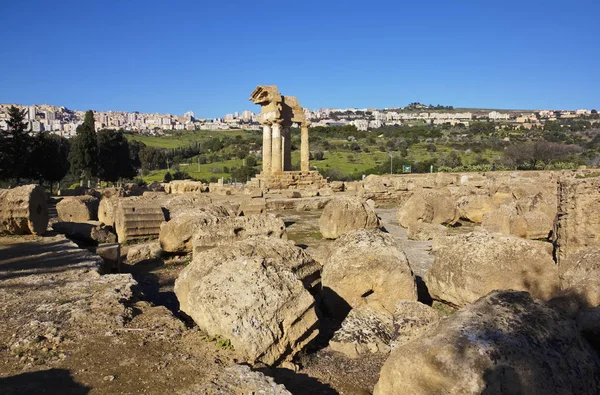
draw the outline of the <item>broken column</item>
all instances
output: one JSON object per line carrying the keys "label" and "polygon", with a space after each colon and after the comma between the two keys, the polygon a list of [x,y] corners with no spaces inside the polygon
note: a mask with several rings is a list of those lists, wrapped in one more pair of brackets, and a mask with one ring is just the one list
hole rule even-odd
{"label": "broken column", "polygon": [[281,125],[278,123],[273,123],[272,128],[272,165],[271,169],[273,173],[282,171],[282,156]]}
{"label": "broken column", "polygon": [[301,169],[302,173],[309,172],[310,167],[309,160],[310,153],[309,148],[309,143],[308,128],[310,124],[306,123],[301,125]]}
{"label": "broken column", "polygon": [[0,190],[0,234],[18,235],[27,234],[41,235],[46,231],[49,218],[48,214],[47,195],[42,187],[35,185],[29,185],[10,189]]}
{"label": "broken column", "polygon": [[161,223],[165,221],[164,213],[162,207],[157,203],[143,203],[138,200],[130,202],[124,201],[120,202],[116,210],[115,217],[115,227],[119,242],[135,239],[153,237],[158,237]]}
{"label": "broken column", "polygon": [[263,123],[263,155],[262,159],[263,163],[262,165],[263,173],[270,173],[272,165],[272,136],[271,125],[267,123]]}

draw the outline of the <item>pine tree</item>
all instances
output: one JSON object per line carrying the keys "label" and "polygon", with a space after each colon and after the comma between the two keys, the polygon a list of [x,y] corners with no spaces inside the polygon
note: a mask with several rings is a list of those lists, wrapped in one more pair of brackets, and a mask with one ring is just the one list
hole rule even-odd
{"label": "pine tree", "polygon": [[94,122],[94,112],[90,110],[86,112],[83,124],[77,127],[77,135],[73,138],[69,158],[72,173],[81,180],[90,179],[97,176],[98,164],[98,145]]}
{"label": "pine tree", "polygon": [[31,147],[32,138],[27,131],[27,126],[25,122],[25,110],[21,110],[11,105],[8,112],[9,114],[8,127],[6,131],[2,131],[0,139],[0,178],[5,180],[14,179],[17,185],[22,178],[28,177],[28,160]]}
{"label": "pine tree", "polygon": [[128,142],[121,131],[107,130],[102,130],[98,132],[98,174],[99,178],[106,181],[115,182],[122,178],[135,178],[136,172],[132,165],[132,161],[130,157],[130,151]]}

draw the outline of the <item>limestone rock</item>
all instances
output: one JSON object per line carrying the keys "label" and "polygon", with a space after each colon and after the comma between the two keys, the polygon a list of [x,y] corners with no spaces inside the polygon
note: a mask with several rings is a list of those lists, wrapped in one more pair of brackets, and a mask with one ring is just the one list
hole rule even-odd
{"label": "limestone rock", "polygon": [[454,224],[459,218],[459,214],[454,202],[447,188],[434,190],[426,189],[422,189],[417,191],[399,208],[397,216],[401,226],[407,228],[412,224],[418,222],[423,222],[437,224]]}
{"label": "limestone rock", "polygon": [[241,257],[264,258],[269,264],[286,269],[293,273],[313,296],[318,294],[321,290],[321,283],[320,276],[322,266],[303,250],[295,245],[293,241],[263,236],[257,236],[195,254],[193,261],[180,275],[175,285],[178,298],[180,302],[180,309],[185,312],[188,308],[187,301],[194,277],[201,275],[215,265],[222,261],[233,260]]}
{"label": "limestone rock", "polygon": [[192,252],[193,248],[193,237],[200,227],[210,225],[214,225],[223,219],[230,216],[228,211],[225,207],[211,205],[201,209],[197,209],[186,211],[176,212],[176,216],[169,221],[162,224],[159,237],[161,246],[164,251],[176,253],[188,252]]}
{"label": "limestone rock", "polygon": [[540,210],[532,210],[524,211],[519,207],[517,201],[510,204],[505,204],[494,210],[487,212],[482,219],[482,227],[488,231],[513,235],[529,239],[547,239],[553,228],[554,222],[554,217]]}
{"label": "limestone rock", "polygon": [[63,234],[72,239],[88,243],[100,244],[107,243],[115,243],[117,239],[116,235],[111,227],[108,227],[99,221],[88,221],[84,222],[57,222],[52,225],[52,228],[58,233]]}
{"label": "limestone rock", "polygon": [[325,207],[319,221],[320,231],[324,238],[335,239],[348,232],[358,229],[376,229],[380,227],[380,222],[372,207],[367,204],[362,200],[354,197],[338,197],[331,200]]}
{"label": "limestone rock", "polygon": [[391,347],[394,348],[402,345],[421,335],[432,325],[436,323],[443,318],[443,314],[437,310],[420,302],[411,300],[403,300],[398,302],[393,314],[393,330]]}
{"label": "limestone rock", "polygon": [[412,240],[423,241],[433,240],[433,239],[444,236],[448,233],[448,229],[445,226],[437,224],[433,224],[422,222],[416,222],[409,225],[407,233],[407,237]]}
{"label": "limestone rock", "polygon": [[588,247],[590,248],[581,249],[568,255],[568,257],[562,260],[559,265],[559,270],[561,281],[561,286],[564,292],[569,295],[576,298],[580,307],[593,307],[600,306],[600,247]]}
{"label": "limestone rock", "polygon": [[345,185],[343,181],[333,181],[328,184],[330,188],[333,192],[344,192],[345,189]]}
{"label": "limestone rock", "polygon": [[121,270],[121,249],[119,243],[108,243],[106,244],[101,244],[96,247],[94,247],[90,250],[102,258],[103,262],[100,267],[101,274],[114,273],[119,273]]}
{"label": "limestone rock", "polygon": [[541,303],[534,300],[526,292],[508,291],[495,291],[440,322],[428,330],[426,334],[395,349],[382,368],[379,381],[374,390],[374,395],[393,394],[446,394],[450,395],[477,394],[595,394],[600,392],[600,374],[596,356],[580,335],[574,322]]}
{"label": "limestone rock", "polygon": [[265,214],[267,211],[266,199],[262,198],[253,198],[243,201],[240,205],[240,211],[241,215],[247,216],[252,215]]}
{"label": "limestone rock", "polygon": [[[216,261],[204,267],[194,267],[205,261],[196,256],[193,262],[182,271],[176,282],[175,289],[182,310],[194,320],[199,327],[210,335],[230,340],[236,352],[242,359],[251,363],[258,361],[271,365],[290,359],[307,343],[317,335],[317,319],[314,307],[315,300],[292,271],[282,266],[270,263],[269,259],[260,257],[241,257]],[[180,293],[182,282],[187,282],[186,288],[189,292],[185,296]],[[210,255],[212,251],[204,252]]]}
{"label": "limestone rock", "polygon": [[156,259],[160,258],[162,252],[159,241],[154,241],[146,243],[133,245],[128,247],[127,254],[127,263],[131,264],[135,264],[144,261]]}
{"label": "limestone rock", "polygon": [[404,253],[398,246],[394,238],[386,233],[376,230],[359,229],[340,237],[333,245],[331,254],[323,268],[322,275],[322,282],[324,290],[324,303],[332,315],[343,315],[349,308],[356,308],[366,302],[377,302],[390,312],[394,310],[396,303],[400,300],[417,300],[417,294],[414,276]]}
{"label": "limestone rock", "polygon": [[475,223],[481,223],[484,215],[498,207],[494,202],[492,198],[486,195],[467,195],[458,199],[457,204],[460,217]]}
{"label": "limestone rock", "polygon": [[287,234],[284,222],[280,219],[270,214],[265,215],[242,217],[229,217],[217,222],[213,224],[207,224],[199,228],[195,234],[193,240],[193,246],[194,252],[224,244],[228,244],[251,237],[262,236],[287,239]]}
{"label": "limestone rock", "polygon": [[251,370],[249,366],[243,365],[234,365],[220,371],[218,375],[215,375],[202,384],[198,384],[181,394],[186,395],[244,395],[248,394],[265,395],[292,395],[282,384],[276,384],[272,378],[266,376],[262,373]]}
{"label": "limestone rock", "polygon": [[372,308],[367,305],[362,305],[351,310],[344,320],[340,329],[336,331],[328,346],[333,350],[344,354],[350,358],[356,358],[363,354],[380,352],[385,353],[390,351],[390,346],[393,336],[393,319],[392,314],[381,310]]}
{"label": "limestone rock", "polygon": [[43,188],[36,185],[28,185],[11,189],[6,189],[0,190],[0,234],[17,235],[30,234],[41,235],[46,232],[49,219],[48,211],[47,196]]}
{"label": "limestone rock", "polygon": [[92,220],[98,220],[98,213],[99,199],[94,196],[83,196],[67,197],[61,200],[56,206],[58,217],[64,222],[84,222]]}
{"label": "limestone rock", "polygon": [[512,236],[482,232],[442,237],[434,240],[433,249],[435,260],[425,276],[425,282],[432,297],[457,306],[462,306],[471,303],[493,290],[502,290],[511,289],[531,292],[534,297],[547,300],[555,296],[560,288],[557,267],[552,258],[552,244],[543,242],[528,240]]}
{"label": "limestone rock", "polygon": [[114,228],[115,222],[115,215],[116,207],[119,201],[119,196],[114,196],[112,197],[108,197],[102,198],[99,203],[98,212],[98,220],[106,225]]}
{"label": "limestone rock", "polygon": [[186,180],[174,180],[170,182],[163,184],[164,189],[167,193],[172,194],[198,193],[204,192],[208,192],[208,185],[198,181]]}

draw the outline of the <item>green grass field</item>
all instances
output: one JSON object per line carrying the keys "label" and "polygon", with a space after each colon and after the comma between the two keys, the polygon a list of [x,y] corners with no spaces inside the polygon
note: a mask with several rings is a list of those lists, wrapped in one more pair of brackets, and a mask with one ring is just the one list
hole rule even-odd
{"label": "green grass field", "polygon": [[165,148],[169,149],[188,146],[192,143],[199,141],[205,141],[215,137],[219,138],[240,136],[244,137],[257,136],[258,132],[239,130],[220,130],[218,131],[179,131],[163,136],[146,136],[135,134],[127,134],[128,140],[133,141],[132,140],[141,142],[148,146],[158,148]]}

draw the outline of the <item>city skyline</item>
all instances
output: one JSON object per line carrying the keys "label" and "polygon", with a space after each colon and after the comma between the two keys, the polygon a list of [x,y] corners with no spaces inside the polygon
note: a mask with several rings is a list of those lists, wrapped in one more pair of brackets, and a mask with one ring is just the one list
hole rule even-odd
{"label": "city skyline", "polygon": [[3,47],[4,59],[0,67],[0,102],[33,103],[59,103],[69,108],[179,114],[192,109],[199,117],[218,117],[231,111],[253,110],[247,96],[257,84],[277,84],[282,91],[293,91],[306,108],[383,108],[413,101],[448,104],[463,108],[526,109],[600,108],[600,82],[596,70],[600,55],[596,50],[600,29],[594,18],[600,10],[600,3],[578,0],[566,6],[557,2],[510,1],[491,5],[470,2],[451,4],[440,0],[422,4],[337,2],[285,4],[233,2],[206,5],[188,1],[167,5],[152,1],[86,3],[65,1],[55,5],[35,0],[26,7],[14,2],[4,7],[5,27],[20,43]]}

